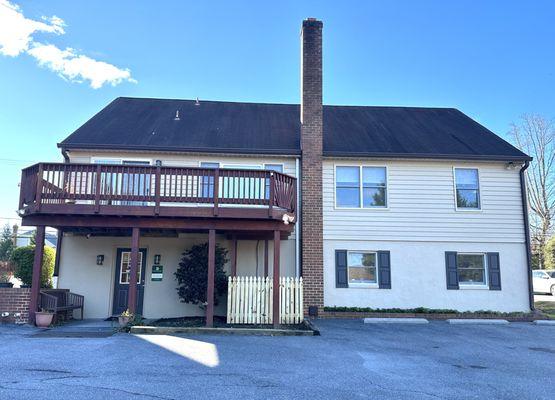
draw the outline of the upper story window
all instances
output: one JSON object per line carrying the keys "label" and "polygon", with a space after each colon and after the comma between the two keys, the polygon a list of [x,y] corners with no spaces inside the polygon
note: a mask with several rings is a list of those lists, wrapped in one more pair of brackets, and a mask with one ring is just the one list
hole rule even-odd
{"label": "upper story window", "polygon": [[264,169],[266,170],[270,170],[275,171],[281,173],[283,173],[283,165],[281,164],[264,164]]}
{"label": "upper story window", "polygon": [[478,169],[468,168],[454,168],[455,180],[456,202],[457,209],[473,209],[478,210],[481,206],[480,201],[479,178]]}
{"label": "upper story window", "polygon": [[362,166],[336,166],[336,206],[339,208],[383,208],[387,207],[387,175],[385,167]]}

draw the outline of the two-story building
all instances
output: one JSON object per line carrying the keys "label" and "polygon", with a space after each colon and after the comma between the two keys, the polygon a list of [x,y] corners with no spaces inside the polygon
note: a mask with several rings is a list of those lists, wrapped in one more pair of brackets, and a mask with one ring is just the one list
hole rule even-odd
{"label": "two-story building", "polygon": [[[59,228],[57,267],[58,285],[86,296],[85,317],[107,318],[128,308],[149,318],[202,315],[203,309],[179,301],[174,274],[183,251],[196,243],[209,243],[207,324],[215,313],[226,314],[225,303],[213,310],[214,249],[216,242],[230,251],[228,274],[242,276],[274,276],[303,276],[305,311],[321,312],[324,306],[387,308],[421,307],[465,310],[527,311],[531,310],[529,248],[524,172],[531,158],[456,109],[441,108],[342,106],[322,105],[322,22],[310,18],[302,24],[301,105],[137,98],[117,98],[59,144],[65,162],[57,164],[40,163],[23,170],[19,210],[25,225],[38,226],[37,244],[44,239],[44,226]],[[31,310],[37,310],[38,280],[34,283]],[[35,257],[35,272],[40,270],[40,250]]]}

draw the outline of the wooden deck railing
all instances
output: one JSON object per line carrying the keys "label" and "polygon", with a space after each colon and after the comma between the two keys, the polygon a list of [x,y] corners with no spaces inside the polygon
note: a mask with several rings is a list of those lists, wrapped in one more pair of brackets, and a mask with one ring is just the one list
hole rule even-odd
{"label": "wooden deck railing", "polygon": [[94,205],[98,211],[103,205],[120,206],[152,206],[157,212],[161,207],[191,205],[202,205],[214,207],[214,215],[218,215],[218,208],[223,205],[252,206],[266,206],[270,213],[275,207],[294,214],[296,206],[296,178],[275,171],[259,170],[195,168],[125,165],[85,164],[39,163],[23,170],[20,191],[20,210],[33,205],[35,212],[39,212],[42,206],[48,204],[81,204]]}

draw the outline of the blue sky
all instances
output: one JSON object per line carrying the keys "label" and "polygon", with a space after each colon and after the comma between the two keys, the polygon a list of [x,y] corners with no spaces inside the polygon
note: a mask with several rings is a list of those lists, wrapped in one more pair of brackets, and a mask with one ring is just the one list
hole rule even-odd
{"label": "blue sky", "polygon": [[[52,0],[45,2],[9,0],[26,18],[42,22],[49,27],[32,34],[33,47],[53,45],[62,50],[72,48],[70,58],[82,57],[111,64],[123,78],[114,86],[108,83],[97,89],[91,88],[91,81],[72,82],[66,71],[52,71],[53,67],[37,65],[41,56],[31,50],[14,56],[0,54],[0,133],[2,140],[0,151],[0,178],[3,188],[0,200],[0,223],[16,216],[20,169],[35,162],[62,160],[56,144],[117,96],[160,97],[242,101],[295,103],[299,101],[299,35],[302,18],[315,17],[324,20],[324,101],[328,104],[395,105],[456,107],[500,135],[505,137],[510,125],[524,113],[538,113],[550,118],[555,117],[555,54],[553,42],[555,35],[555,1],[489,1],[289,1],[271,2],[249,1],[93,1],[85,2]],[[10,40],[14,36],[0,25],[0,40]],[[83,65],[84,74],[95,74],[94,65]]]}

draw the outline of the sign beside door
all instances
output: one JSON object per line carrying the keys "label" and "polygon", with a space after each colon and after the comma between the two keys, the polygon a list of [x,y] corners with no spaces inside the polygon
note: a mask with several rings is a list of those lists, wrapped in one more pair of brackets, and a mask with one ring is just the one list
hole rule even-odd
{"label": "sign beside door", "polygon": [[162,281],[163,275],[163,266],[161,265],[153,265],[152,268],[151,280],[154,281]]}

